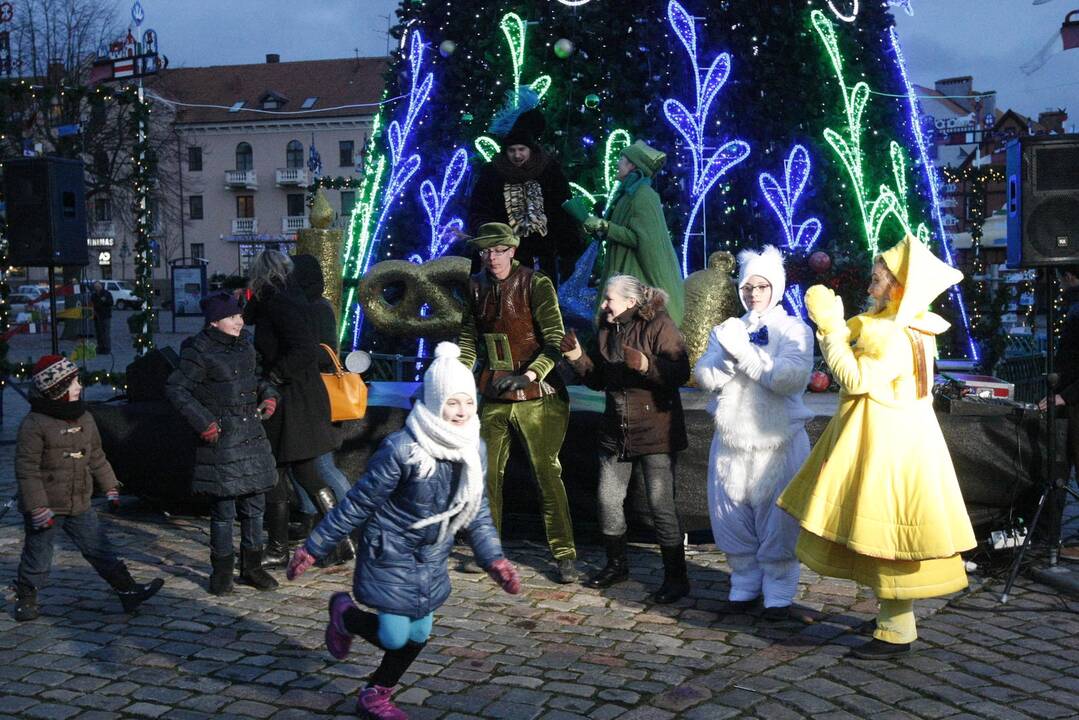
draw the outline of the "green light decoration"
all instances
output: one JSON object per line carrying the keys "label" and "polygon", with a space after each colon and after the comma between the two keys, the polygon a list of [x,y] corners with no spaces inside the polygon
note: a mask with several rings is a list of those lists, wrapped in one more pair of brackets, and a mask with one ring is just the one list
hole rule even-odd
{"label": "green light decoration", "polygon": [[605,145],[604,168],[604,182],[605,190],[609,197],[617,188],[617,164],[623,150],[632,144],[632,138],[629,132],[623,129],[617,129],[609,134]]}
{"label": "green light decoration", "polygon": [[890,144],[890,156],[895,189],[881,184],[877,197],[872,199],[866,186],[862,142],[864,132],[863,117],[870,95],[870,87],[862,80],[848,90],[843,69],[843,62],[833,24],[821,10],[812,10],[811,21],[829,56],[844,103],[846,119],[846,133],[842,134],[831,128],[826,128],[823,133],[825,139],[839,158],[847,172],[861,215],[867,246],[872,256],[878,255],[882,228],[889,218],[895,219],[906,233],[913,235],[925,244],[929,242],[930,234],[924,223],[912,228],[907,202],[908,186],[906,175],[906,159],[900,145],[893,140]]}
{"label": "green light decoration", "polygon": [[515,91],[520,86],[521,75],[525,59],[526,27],[524,22],[520,16],[513,12],[509,12],[501,18],[499,26],[506,38],[510,53],[513,70],[514,81],[512,87]]}
{"label": "green light decoration", "polygon": [[537,93],[540,99],[542,99],[549,89],[552,83],[552,79],[550,75],[542,75],[532,82],[530,83],[530,87]]}
{"label": "green light decoration", "polygon": [[597,197],[578,183],[570,182],[568,184],[571,190],[576,194],[586,198],[593,206],[597,201]]}
{"label": "green light decoration", "polygon": [[485,162],[490,162],[492,158],[500,152],[501,148],[498,142],[489,136],[480,136],[474,141],[474,145]]}

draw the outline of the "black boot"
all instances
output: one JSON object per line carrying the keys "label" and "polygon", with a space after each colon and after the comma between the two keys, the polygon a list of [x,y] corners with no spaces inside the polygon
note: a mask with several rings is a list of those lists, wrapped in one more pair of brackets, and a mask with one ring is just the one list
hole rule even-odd
{"label": "black boot", "polygon": [[290,541],[302,541],[306,539],[317,524],[320,516],[316,513],[304,513],[299,516],[299,521],[289,523],[289,537]]}
{"label": "black boot", "polygon": [[264,512],[263,523],[266,533],[267,540],[262,557],[263,568],[286,567],[290,559],[289,544],[289,505],[287,501],[281,502],[267,502]]}
{"label": "black boot", "polygon": [[600,589],[607,588],[617,583],[627,580],[629,576],[626,552],[626,535],[612,536],[604,535],[603,539],[607,557],[606,566],[590,577],[582,584],[586,587]]}
{"label": "black boot", "polygon": [[137,583],[132,577],[125,564],[119,563],[116,567],[109,571],[104,577],[117,593],[121,602],[124,612],[131,613],[135,611],[139,605],[154,595],[160,590],[164,583],[163,578],[155,578],[150,583],[144,584]]}
{"label": "black boot", "polygon": [[209,583],[209,592],[214,595],[225,595],[234,591],[233,576],[235,554],[228,555],[219,557],[211,555],[212,572]]}
{"label": "black boot", "polygon": [[686,566],[684,546],[680,544],[675,546],[661,546],[661,550],[664,567],[664,580],[660,588],[652,596],[652,601],[658,604],[670,604],[686,596],[691,591]]}
{"label": "black boot", "polygon": [[[318,561],[318,566],[323,568],[345,563],[355,559],[355,545],[353,539],[347,535],[336,547]],[[316,491],[312,499],[323,516],[329,513],[336,505],[336,499],[332,491],[327,487],[322,487]]]}
{"label": "black boot", "polygon": [[22,622],[36,619],[39,615],[37,596],[37,589],[30,585],[17,583],[13,586],[16,593],[16,603],[14,613],[15,620]]}
{"label": "black boot", "polygon": [[241,548],[240,581],[250,585],[261,591],[275,590],[278,586],[278,582],[265,570],[265,563],[263,553],[263,548]]}

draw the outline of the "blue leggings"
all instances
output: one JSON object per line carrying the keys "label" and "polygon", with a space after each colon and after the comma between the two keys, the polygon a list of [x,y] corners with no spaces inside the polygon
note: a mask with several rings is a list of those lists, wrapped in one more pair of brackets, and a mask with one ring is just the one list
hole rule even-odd
{"label": "blue leggings", "polygon": [[383,648],[390,650],[402,648],[409,641],[419,644],[425,643],[429,637],[433,626],[433,614],[430,613],[420,619],[412,619],[407,616],[382,612],[378,612],[378,640]]}

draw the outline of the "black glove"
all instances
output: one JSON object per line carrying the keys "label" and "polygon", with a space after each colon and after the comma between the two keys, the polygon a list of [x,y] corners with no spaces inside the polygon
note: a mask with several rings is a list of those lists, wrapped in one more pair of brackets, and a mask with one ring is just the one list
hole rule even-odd
{"label": "black glove", "polygon": [[494,389],[500,395],[510,391],[522,390],[532,382],[526,375],[520,374],[503,376],[494,382]]}

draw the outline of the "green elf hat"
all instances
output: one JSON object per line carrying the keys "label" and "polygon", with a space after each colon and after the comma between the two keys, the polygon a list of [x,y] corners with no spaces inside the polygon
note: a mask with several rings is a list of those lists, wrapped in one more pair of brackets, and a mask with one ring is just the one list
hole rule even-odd
{"label": "green elf hat", "polygon": [[641,140],[638,140],[623,150],[622,154],[639,169],[645,177],[650,177],[665,165],[666,154],[650,146]]}
{"label": "green elf hat", "polygon": [[470,240],[471,245],[478,250],[494,247],[502,245],[515,248],[519,246],[519,239],[511,227],[507,224],[494,222],[481,225],[478,229],[478,234]]}

